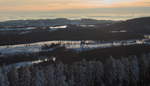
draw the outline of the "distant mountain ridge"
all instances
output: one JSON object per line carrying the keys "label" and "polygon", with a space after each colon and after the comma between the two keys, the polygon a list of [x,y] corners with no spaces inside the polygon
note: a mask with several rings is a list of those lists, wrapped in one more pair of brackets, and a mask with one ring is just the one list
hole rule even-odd
{"label": "distant mountain ridge", "polygon": [[112,23],[116,21],[106,20],[98,20],[90,19],[86,19],[72,20],[64,18],[58,18],[56,19],[48,19],[34,20],[14,20],[10,21],[0,22],[0,27],[7,27],[5,26],[14,27],[18,27],[16,26],[21,27],[25,27],[30,26],[39,27],[48,26],[61,25],[74,24],[72,25],[87,24],[99,24]]}

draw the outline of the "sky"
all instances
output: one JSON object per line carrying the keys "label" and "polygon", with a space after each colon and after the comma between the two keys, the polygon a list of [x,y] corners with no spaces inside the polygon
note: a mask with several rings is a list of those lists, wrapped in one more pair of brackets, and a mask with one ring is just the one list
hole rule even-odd
{"label": "sky", "polygon": [[0,11],[51,11],[58,10],[75,9],[81,9],[98,8],[114,8],[131,7],[150,7],[150,0],[0,0]]}
{"label": "sky", "polygon": [[111,20],[125,20],[133,18],[140,17],[150,16],[150,0],[0,0],[0,21],[24,19],[38,19],[57,18],[89,18]]}

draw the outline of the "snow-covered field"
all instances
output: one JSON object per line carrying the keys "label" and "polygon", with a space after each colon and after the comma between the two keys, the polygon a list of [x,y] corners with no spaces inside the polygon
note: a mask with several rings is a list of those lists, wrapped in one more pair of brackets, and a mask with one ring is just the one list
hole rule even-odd
{"label": "snow-covered field", "polygon": [[[149,42],[145,42],[148,40],[146,39],[142,39],[140,40],[126,40],[118,41],[108,42],[94,41],[90,40],[82,41],[51,41],[39,42],[27,44],[23,44],[13,45],[0,46],[0,53],[3,54],[10,54],[23,53],[27,53],[38,52],[42,50],[41,47],[45,45],[45,44],[47,45],[56,44],[60,44],[60,46],[64,46],[68,49],[72,49],[78,51],[82,51],[91,49],[100,48],[106,48],[116,46],[120,46],[124,45],[125,46],[137,44],[150,44]],[[50,50],[52,50],[51,48]]]}
{"label": "snow-covered field", "polygon": [[0,28],[0,31],[20,31],[33,30],[37,28],[35,27],[25,27],[23,28]]}

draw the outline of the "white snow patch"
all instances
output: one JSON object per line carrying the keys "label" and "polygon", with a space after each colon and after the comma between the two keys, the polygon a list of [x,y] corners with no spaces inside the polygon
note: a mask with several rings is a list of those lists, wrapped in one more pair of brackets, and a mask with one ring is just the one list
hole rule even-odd
{"label": "white snow patch", "polygon": [[18,33],[21,35],[31,33],[31,31],[24,31],[22,32]]}
{"label": "white snow patch", "polygon": [[51,29],[56,29],[67,28],[67,25],[62,25],[64,26],[54,26],[48,27]]}
{"label": "white snow patch", "polygon": [[110,31],[113,33],[124,33],[128,31],[125,30],[121,30],[117,31]]}
{"label": "white snow patch", "polygon": [[79,25],[82,27],[95,27],[95,25]]}

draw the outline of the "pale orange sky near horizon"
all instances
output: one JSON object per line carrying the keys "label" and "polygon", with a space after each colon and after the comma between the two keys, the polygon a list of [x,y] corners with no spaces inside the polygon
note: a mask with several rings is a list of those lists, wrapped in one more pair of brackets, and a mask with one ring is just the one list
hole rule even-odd
{"label": "pale orange sky near horizon", "polygon": [[0,11],[51,11],[58,10],[75,9],[79,9],[96,8],[113,8],[130,7],[150,7],[150,0],[0,0]]}

